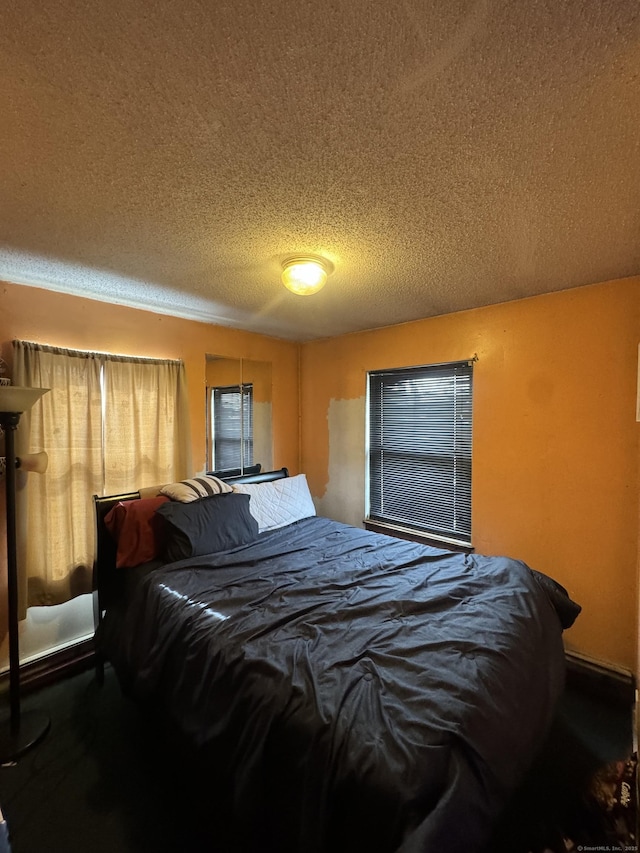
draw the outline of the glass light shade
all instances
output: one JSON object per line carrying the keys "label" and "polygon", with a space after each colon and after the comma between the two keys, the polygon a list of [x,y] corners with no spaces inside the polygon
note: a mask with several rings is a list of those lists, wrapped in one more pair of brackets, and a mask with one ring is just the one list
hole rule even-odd
{"label": "glass light shade", "polygon": [[46,472],[48,465],[48,454],[44,451],[40,451],[40,452],[22,455],[16,460],[18,468],[25,472],[41,473],[41,474]]}
{"label": "glass light shade", "polygon": [[39,388],[23,387],[11,385],[4,385],[0,387],[0,412],[8,413],[22,413],[31,409],[40,397],[51,389]]}
{"label": "glass light shade", "polygon": [[295,294],[304,296],[316,293],[325,285],[328,275],[332,268],[328,261],[317,258],[296,257],[285,260],[283,264],[282,281],[285,286]]}

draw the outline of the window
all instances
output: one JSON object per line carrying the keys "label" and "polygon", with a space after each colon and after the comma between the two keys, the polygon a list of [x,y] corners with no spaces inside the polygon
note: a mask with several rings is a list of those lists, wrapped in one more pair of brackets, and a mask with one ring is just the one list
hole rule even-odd
{"label": "window", "polygon": [[228,472],[239,469],[244,470],[253,464],[253,385],[249,384],[215,387],[209,388],[210,458],[209,467],[217,472]]}
{"label": "window", "polygon": [[29,534],[26,538],[24,563],[28,571],[28,601],[29,605],[56,604],[90,590],[94,547],[94,528],[91,507],[91,495],[118,493],[174,481],[190,474],[188,415],[184,366],[180,361],[157,360],[71,350],[14,340],[14,371],[16,384],[52,389],[30,411],[21,440],[28,441],[28,449],[48,451],[49,465],[45,476],[30,476],[27,481],[25,513]]}
{"label": "window", "polygon": [[462,544],[471,542],[471,501],[472,391],[473,362],[466,361],[438,365],[404,368],[369,373],[369,432],[368,436],[369,520],[379,523],[420,532]]}

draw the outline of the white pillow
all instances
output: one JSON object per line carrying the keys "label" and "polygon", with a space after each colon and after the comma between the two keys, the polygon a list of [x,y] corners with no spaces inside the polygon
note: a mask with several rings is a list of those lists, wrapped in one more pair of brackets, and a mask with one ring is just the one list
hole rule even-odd
{"label": "white pillow", "polygon": [[265,483],[243,483],[233,484],[234,491],[250,495],[249,511],[258,522],[260,532],[280,528],[301,519],[317,515],[309,490],[305,474],[301,474],[291,477],[287,477]]}

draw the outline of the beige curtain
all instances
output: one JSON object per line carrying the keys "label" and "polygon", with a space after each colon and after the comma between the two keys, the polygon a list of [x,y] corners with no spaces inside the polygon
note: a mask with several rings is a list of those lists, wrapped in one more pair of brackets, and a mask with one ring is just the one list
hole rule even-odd
{"label": "beige curtain", "polygon": [[56,604],[90,591],[94,548],[92,495],[134,490],[144,485],[184,478],[190,473],[188,412],[185,389],[184,365],[180,362],[154,361],[61,349],[14,340],[14,384],[51,388],[21,422],[18,452],[46,450],[50,463],[45,475],[21,475],[19,486],[20,516],[26,519],[26,530],[20,530],[21,572],[27,579],[26,605]]}
{"label": "beige curtain", "polygon": [[112,357],[105,363],[104,374],[105,421],[104,447],[105,473],[104,494],[115,494],[126,490],[168,483],[191,476],[189,455],[187,398],[185,372],[182,362],[138,360]]}

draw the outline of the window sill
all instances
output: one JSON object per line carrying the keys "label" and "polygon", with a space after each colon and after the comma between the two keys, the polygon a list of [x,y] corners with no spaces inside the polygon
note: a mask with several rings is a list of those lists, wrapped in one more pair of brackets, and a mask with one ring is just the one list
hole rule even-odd
{"label": "window sill", "polygon": [[452,551],[467,553],[471,553],[475,550],[471,544],[443,537],[438,537],[432,534],[422,533],[412,529],[394,525],[388,523],[365,518],[364,523],[365,529],[375,532],[384,534],[411,541],[417,542],[434,547]]}

